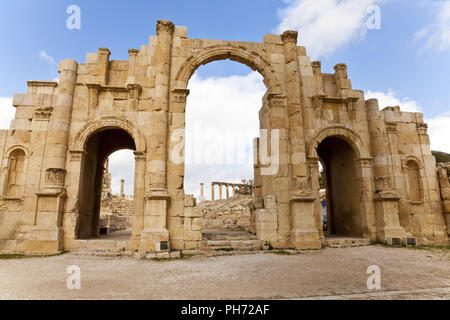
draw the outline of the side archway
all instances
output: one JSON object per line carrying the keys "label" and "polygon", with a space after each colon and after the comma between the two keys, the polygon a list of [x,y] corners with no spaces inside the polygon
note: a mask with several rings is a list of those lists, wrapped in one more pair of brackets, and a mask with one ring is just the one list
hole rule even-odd
{"label": "side archway", "polygon": [[[322,189],[326,190],[325,199],[321,200],[321,208],[323,205],[322,219],[327,222],[322,225],[325,237],[346,236],[366,237],[368,233],[368,222],[365,207],[365,203],[369,201],[365,192],[367,188],[366,184],[367,172],[365,163],[369,163],[370,156],[369,150],[357,133],[350,129],[342,126],[331,126],[319,130],[309,144],[308,157],[313,162],[321,161],[323,169],[323,184]],[[311,176],[318,177],[319,173],[317,165],[310,166]],[[319,190],[314,191],[319,195]]]}

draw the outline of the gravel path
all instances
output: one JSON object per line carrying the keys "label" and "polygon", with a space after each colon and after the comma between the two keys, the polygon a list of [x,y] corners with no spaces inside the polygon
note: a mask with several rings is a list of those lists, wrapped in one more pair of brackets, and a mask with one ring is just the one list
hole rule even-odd
{"label": "gravel path", "polygon": [[[450,299],[450,251],[444,251],[392,248],[381,246],[318,250],[294,255],[259,254],[228,256],[209,258],[199,256],[181,260],[161,261],[130,259],[113,259],[75,255],[70,253],[55,257],[8,260],[0,260],[0,299],[293,299],[309,297],[329,297],[349,299],[370,298],[384,299],[419,298],[430,299],[435,298]],[[381,269],[381,277],[382,293],[369,292],[366,285],[367,277],[366,270],[369,265],[378,265]],[[70,290],[66,288],[67,270],[68,265],[78,265],[81,270],[81,290]]]}

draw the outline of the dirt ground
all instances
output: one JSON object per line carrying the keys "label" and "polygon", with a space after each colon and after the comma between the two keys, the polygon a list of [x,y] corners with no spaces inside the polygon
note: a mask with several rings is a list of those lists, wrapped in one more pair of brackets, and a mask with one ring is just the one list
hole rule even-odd
{"label": "dirt ground", "polygon": [[[195,256],[179,260],[163,261],[78,256],[70,253],[58,256],[42,258],[31,258],[0,260],[0,299],[300,299],[304,298],[313,299],[450,299],[450,250],[426,250],[377,246],[316,250],[293,255],[284,255],[269,253],[215,257]],[[68,290],[66,283],[68,276],[67,267],[71,265],[78,265],[81,271],[81,290]],[[368,290],[366,283],[368,278],[367,268],[372,265],[378,265],[381,270],[381,290]]]}

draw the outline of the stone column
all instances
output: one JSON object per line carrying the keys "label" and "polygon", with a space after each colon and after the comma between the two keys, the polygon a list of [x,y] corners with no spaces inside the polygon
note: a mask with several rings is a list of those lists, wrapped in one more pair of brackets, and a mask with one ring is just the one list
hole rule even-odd
{"label": "stone column", "polygon": [[228,201],[229,197],[229,185],[227,184],[225,184],[226,192],[226,198]]}
{"label": "stone column", "polygon": [[135,164],[134,187],[133,197],[134,203],[134,212],[132,226],[132,234],[130,244],[130,250],[138,250],[141,234],[144,228],[144,209],[145,183],[146,161],[146,154],[142,152],[135,152]]}
{"label": "stone column", "polygon": [[125,180],[123,179],[121,179],[120,195],[122,197],[126,196],[125,195],[124,192],[124,184]]}
{"label": "stone column", "polygon": [[215,193],[214,195],[215,189],[214,191],[215,187],[215,184],[213,183],[211,183],[211,201],[214,201],[215,199]]}
{"label": "stone column", "polygon": [[204,183],[201,183],[200,186],[200,201],[204,201],[205,200],[204,193]]}
{"label": "stone column", "polygon": [[66,167],[68,148],[69,133],[72,114],[73,99],[75,88],[77,81],[77,74],[78,64],[73,60],[64,60],[59,63],[58,69],[60,76],[56,98],[56,100],[52,105],[53,108],[49,123],[43,159],[44,166],[41,172],[41,182],[37,196],[37,207],[35,221],[35,226],[32,231],[32,239],[30,251],[33,251],[33,247],[37,245],[41,245],[41,251],[48,251],[55,252],[63,249],[63,232],[62,225],[63,211],[67,195],[65,187]]}
{"label": "stone column", "polygon": [[222,186],[223,186],[221,183],[217,185],[219,185],[219,200],[222,200],[223,199],[223,195],[222,191],[223,193]]}
{"label": "stone column", "polygon": [[[155,71],[156,75],[155,82],[155,87],[152,134],[151,134],[148,172],[150,175],[150,187],[146,196],[146,200],[144,222],[144,230],[141,236],[141,242],[139,250],[142,252],[154,251],[158,251],[163,247],[168,249],[169,245],[169,233],[167,229],[167,213],[170,197],[167,188],[167,160],[168,112],[170,84],[171,50],[175,26],[172,22],[163,20],[158,20],[157,27],[158,43],[156,47],[154,59],[156,60]],[[167,242],[162,246],[160,242]]]}
{"label": "stone column", "polygon": [[374,195],[377,231],[377,236],[378,240],[392,243],[394,237],[401,240],[406,234],[405,230],[400,226],[399,211],[399,202],[400,198],[396,193],[394,189],[391,175],[389,171],[390,161],[390,154],[388,137],[384,121],[380,116],[378,102],[375,98],[366,101],[366,107],[373,160],[373,171],[375,190],[375,197]]}
{"label": "stone column", "polygon": [[298,33],[295,31],[285,31],[281,37],[283,44],[285,60],[285,76],[289,123],[289,133],[291,148],[290,160],[292,169],[292,180],[293,184],[291,188],[292,193],[296,195],[310,195],[310,189],[308,185],[306,161],[306,157],[304,133],[304,126],[302,104],[302,99],[300,75],[298,60],[297,41]]}
{"label": "stone column", "polygon": [[281,37],[284,49],[285,63],[285,81],[287,104],[287,109],[289,120],[289,137],[290,147],[289,151],[290,165],[289,175],[290,179],[289,183],[290,195],[289,204],[286,205],[278,203],[278,217],[279,223],[278,232],[279,242],[282,247],[289,245],[298,249],[309,248],[320,248],[321,246],[319,230],[321,226],[318,226],[314,208],[315,198],[312,194],[311,188],[308,178],[308,173],[304,132],[304,115],[301,76],[298,59],[297,41],[298,33],[295,31],[285,31]]}

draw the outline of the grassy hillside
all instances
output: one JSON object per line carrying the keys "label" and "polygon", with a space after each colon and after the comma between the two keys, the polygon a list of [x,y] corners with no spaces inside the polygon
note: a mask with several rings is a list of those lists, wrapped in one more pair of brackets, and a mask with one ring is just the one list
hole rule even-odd
{"label": "grassy hillside", "polygon": [[448,162],[450,162],[450,154],[444,152],[436,151],[432,151],[432,154],[435,156],[436,160],[437,163]]}

